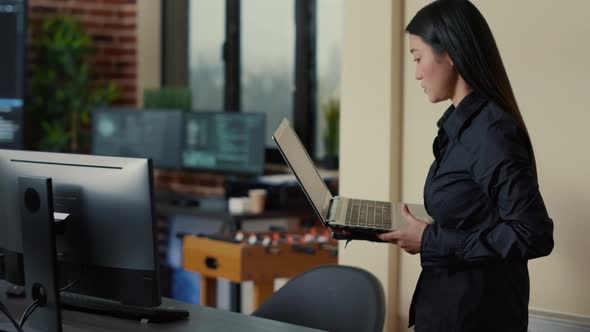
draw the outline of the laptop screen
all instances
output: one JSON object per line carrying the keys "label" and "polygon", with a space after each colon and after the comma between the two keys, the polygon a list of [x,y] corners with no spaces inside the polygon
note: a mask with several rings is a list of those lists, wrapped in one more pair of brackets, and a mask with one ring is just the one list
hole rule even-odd
{"label": "laptop screen", "polygon": [[281,152],[297,178],[303,190],[306,194],[323,222],[325,222],[325,214],[332,196],[329,190],[319,174],[317,169],[308,154],[295,132],[289,125],[288,119],[284,119],[274,134],[273,138],[277,144]]}

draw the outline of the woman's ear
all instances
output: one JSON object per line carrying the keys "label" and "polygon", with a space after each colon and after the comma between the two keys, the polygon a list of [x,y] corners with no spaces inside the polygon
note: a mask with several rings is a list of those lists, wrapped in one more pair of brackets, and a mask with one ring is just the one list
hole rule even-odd
{"label": "woman's ear", "polygon": [[443,52],[445,53],[441,54],[442,60],[440,63],[444,63],[445,62],[450,65],[450,66],[454,68],[454,64],[450,56],[447,52]]}
{"label": "woman's ear", "polygon": [[449,62],[452,68],[453,66],[454,68],[454,63],[450,57],[448,53],[446,53],[446,57]]}

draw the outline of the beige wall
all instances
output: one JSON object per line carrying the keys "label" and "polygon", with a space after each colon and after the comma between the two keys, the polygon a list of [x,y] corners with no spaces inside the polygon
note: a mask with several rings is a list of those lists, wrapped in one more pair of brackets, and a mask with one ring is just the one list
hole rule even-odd
{"label": "beige wall", "polygon": [[138,44],[137,58],[138,66],[137,89],[137,98],[139,107],[143,105],[143,91],[147,88],[156,88],[160,86],[161,80],[161,0],[142,0],[137,2],[137,28]]}
{"label": "beige wall", "polygon": [[[550,257],[530,261],[531,287],[530,307],[581,315],[590,316],[590,266],[588,256],[590,228],[590,210],[586,207],[590,202],[590,156],[587,145],[590,140],[590,109],[587,96],[590,85],[590,22],[586,17],[590,9],[590,0],[572,0],[558,3],[550,0],[474,0],[492,28],[536,150],[540,187],[550,214],[555,222],[555,248]],[[397,170],[394,163],[388,162],[396,154],[393,146],[390,158],[384,155],[380,161],[371,152],[388,142],[401,144],[401,198],[406,201],[421,202],[425,177],[432,158],[431,145],[436,132],[436,121],[450,103],[430,104],[414,79],[414,69],[403,37],[403,49],[395,49],[399,36],[395,28],[383,24],[391,22],[381,0],[364,1],[362,5],[353,0],[347,0],[344,24],[343,77],[341,166],[342,194],[372,198],[387,198],[387,194],[395,191]],[[388,282],[397,277],[399,284],[399,306],[394,309],[399,319],[399,330],[405,330],[410,299],[420,270],[418,257],[402,254],[398,263],[394,255],[379,245],[355,245],[351,249],[341,250],[341,263],[368,267],[379,274],[399,269],[397,275],[388,275]],[[394,78],[385,79],[394,69],[399,51],[403,56],[403,85],[395,90]],[[406,23],[428,0],[407,0],[402,4]],[[397,110],[391,100],[401,90],[403,98],[401,124],[397,122]],[[396,130],[398,125],[402,127],[402,141],[378,132],[385,129]],[[385,185],[376,181],[385,171],[388,164],[392,173]],[[369,142],[377,142],[377,148],[368,149]],[[390,108],[391,116],[382,114]],[[393,42],[389,46],[386,33]],[[392,293],[398,288],[390,287]]]}
{"label": "beige wall", "polygon": [[[400,66],[401,60],[399,50],[401,42],[401,0],[376,0],[369,6],[363,1],[351,0],[344,2],[344,19],[342,69],[342,80],[341,143],[340,194],[345,196],[381,200],[399,200],[399,169],[401,86]],[[360,266],[373,272],[380,280],[386,291],[389,310],[393,313],[397,302],[397,270],[398,250],[392,246],[382,245],[359,241],[352,241],[346,249],[341,242],[339,260],[341,264]],[[395,315],[391,315],[386,323],[391,331],[396,324]],[[399,38],[391,38],[396,34]]]}

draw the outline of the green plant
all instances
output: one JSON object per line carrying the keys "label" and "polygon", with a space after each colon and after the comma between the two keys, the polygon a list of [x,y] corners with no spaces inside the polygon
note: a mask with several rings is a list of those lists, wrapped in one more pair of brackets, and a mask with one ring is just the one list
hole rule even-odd
{"label": "green plant", "polygon": [[322,106],[322,110],[326,124],[326,129],[323,136],[325,152],[327,158],[334,158],[338,157],[339,145],[339,133],[340,111],[340,106],[338,98],[331,98],[325,102]]}
{"label": "green plant", "polygon": [[119,96],[119,89],[112,83],[98,84],[92,80],[92,70],[86,58],[94,53],[90,36],[83,31],[78,21],[71,17],[59,15],[44,19],[40,23],[38,33],[32,44],[33,48],[34,61],[31,67],[32,76],[29,80],[27,103],[27,110],[34,117],[34,126],[40,129],[40,136],[36,141],[36,148],[47,151],[80,152],[88,140],[89,112],[92,107],[109,103]]}
{"label": "green plant", "polygon": [[192,96],[189,88],[179,87],[163,87],[165,88],[153,89],[148,89],[144,90],[144,108],[162,108],[179,109],[185,111],[192,111]]}

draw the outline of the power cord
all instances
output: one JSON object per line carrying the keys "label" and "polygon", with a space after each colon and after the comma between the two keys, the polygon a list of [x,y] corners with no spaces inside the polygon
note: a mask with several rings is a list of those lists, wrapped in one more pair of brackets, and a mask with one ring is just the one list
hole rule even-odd
{"label": "power cord", "polygon": [[19,324],[19,326],[22,328],[24,324],[29,317],[33,312],[39,305],[40,301],[39,300],[35,300],[28,306],[22,315]]}
{"label": "power cord", "polygon": [[76,280],[72,282],[66,286],[60,289],[59,292],[60,293],[68,290],[75,286],[79,281],[80,280]]}
{"label": "power cord", "polygon": [[[32,314],[34,311],[39,305],[39,300],[36,300],[33,302],[27,307],[22,316],[19,323],[19,327],[22,327],[26,321]],[[65,291],[69,290],[79,282],[79,280],[76,280],[64,287],[59,290],[58,294]],[[22,331],[21,329],[19,332]]]}
{"label": "power cord", "polygon": [[18,332],[23,332],[22,328],[21,327],[11,314],[4,304],[1,301],[0,304],[0,311],[6,315],[14,326]]}

